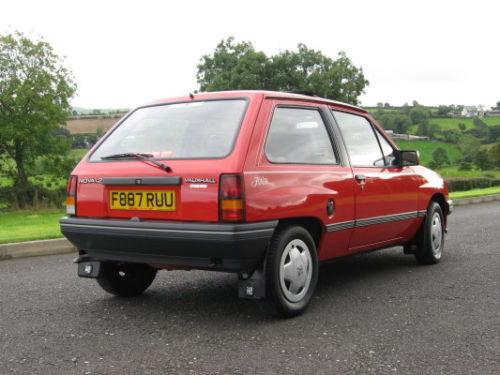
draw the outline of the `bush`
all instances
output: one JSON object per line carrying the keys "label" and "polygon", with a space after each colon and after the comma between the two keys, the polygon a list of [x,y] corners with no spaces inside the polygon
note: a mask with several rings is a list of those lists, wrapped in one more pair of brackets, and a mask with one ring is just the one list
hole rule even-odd
{"label": "bush", "polygon": [[500,178],[498,177],[491,178],[487,177],[475,177],[465,178],[459,177],[457,178],[449,178],[445,180],[447,184],[450,192],[457,191],[465,191],[474,189],[485,188],[496,186],[500,186]]}
{"label": "bush", "polygon": [[473,164],[469,162],[467,162],[463,161],[465,162],[461,162],[458,168],[458,170],[463,171],[469,171],[473,169]]}

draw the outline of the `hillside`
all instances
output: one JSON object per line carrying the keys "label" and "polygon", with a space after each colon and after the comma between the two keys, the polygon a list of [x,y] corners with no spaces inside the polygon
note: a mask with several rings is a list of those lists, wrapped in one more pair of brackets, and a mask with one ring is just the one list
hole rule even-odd
{"label": "hillside", "polygon": [[105,132],[111,128],[115,124],[126,114],[122,113],[117,115],[111,116],[100,116],[96,115],[92,116],[78,116],[72,117],[66,122],[66,127],[69,132],[73,134],[85,134],[96,133],[98,129],[102,129]]}
{"label": "hillside", "polygon": [[426,165],[433,160],[432,154],[436,149],[440,147],[446,150],[448,155],[449,161],[453,163],[464,157],[459,149],[456,145],[439,142],[431,141],[411,141],[397,140],[396,142],[401,149],[406,150],[418,150],[420,154],[421,162],[422,164]]}

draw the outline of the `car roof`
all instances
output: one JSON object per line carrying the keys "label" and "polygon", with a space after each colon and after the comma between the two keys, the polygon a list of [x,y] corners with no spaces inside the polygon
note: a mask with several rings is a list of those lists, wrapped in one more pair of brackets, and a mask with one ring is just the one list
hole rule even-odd
{"label": "car roof", "polygon": [[233,90],[229,91],[207,92],[191,94],[187,96],[170,98],[158,100],[147,104],[148,105],[155,105],[176,102],[182,102],[192,100],[199,100],[220,98],[243,97],[263,97],[271,99],[278,99],[299,100],[327,104],[331,104],[352,109],[366,113],[367,111],[360,107],[350,104],[313,95],[308,95],[300,93],[284,92],[260,90]]}

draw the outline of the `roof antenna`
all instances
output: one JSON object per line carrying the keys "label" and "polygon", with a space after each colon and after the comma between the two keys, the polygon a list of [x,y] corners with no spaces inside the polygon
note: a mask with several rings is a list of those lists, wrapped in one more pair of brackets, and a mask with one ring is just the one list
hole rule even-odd
{"label": "roof antenna", "polygon": [[194,94],[190,92],[189,95],[190,99],[193,100],[194,98]]}

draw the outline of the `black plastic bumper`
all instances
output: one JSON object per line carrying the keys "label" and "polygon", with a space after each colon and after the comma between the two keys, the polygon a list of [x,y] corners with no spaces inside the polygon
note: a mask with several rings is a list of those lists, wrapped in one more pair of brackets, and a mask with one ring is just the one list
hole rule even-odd
{"label": "black plastic bumper", "polygon": [[237,224],[201,223],[178,223],[159,221],[143,221],[65,217],[60,220],[61,231],[74,245],[90,259],[104,261],[116,261],[167,265],[235,272],[252,271],[263,258],[268,243],[279,221]]}

